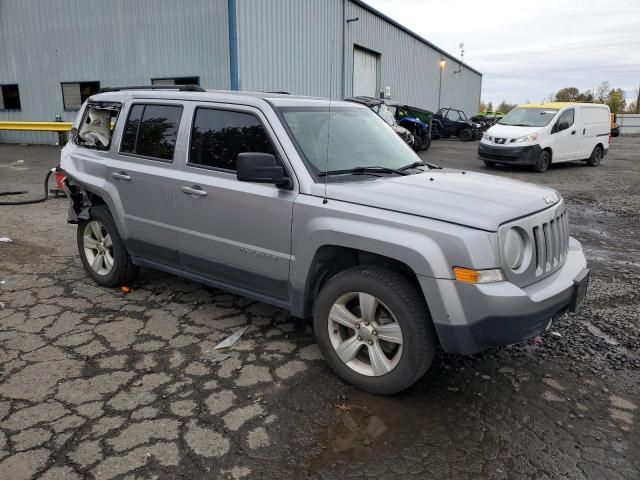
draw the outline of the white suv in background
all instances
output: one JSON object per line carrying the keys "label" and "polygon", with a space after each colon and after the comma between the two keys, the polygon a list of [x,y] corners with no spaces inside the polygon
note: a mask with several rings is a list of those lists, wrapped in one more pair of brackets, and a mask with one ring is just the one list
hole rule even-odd
{"label": "white suv in background", "polygon": [[531,165],[536,172],[545,172],[551,164],[576,160],[585,161],[591,166],[597,166],[608,152],[610,129],[610,111],[608,105],[587,103],[543,103],[520,105],[510,112],[498,123],[485,132],[478,148],[478,155],[490,168],[498,164]]}

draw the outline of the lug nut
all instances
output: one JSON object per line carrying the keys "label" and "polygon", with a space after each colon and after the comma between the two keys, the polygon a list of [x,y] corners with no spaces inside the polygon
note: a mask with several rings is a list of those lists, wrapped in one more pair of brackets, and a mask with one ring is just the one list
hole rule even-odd
{"label": "lug nut", "polygon": [[365,326],[369,326],[369,322],[367,320],[365,323]]}
{"label": "lug nut", "polygon": [[372,333],[373,335],[377,335],[377,331],[373,330]]}
{"label": "lug nut", "polygon": [[360,336],[357,337],[358,341],[362,341],[362,337]]}
{"label": "lug nut", "polygon": [[338,333],[338,330],[333,330],[333,333],[336,334]]}
{"label": "lug nut", "polygon": [[368,343],[370,345],[374,344],[373,343],[373,341],[369,340]]}

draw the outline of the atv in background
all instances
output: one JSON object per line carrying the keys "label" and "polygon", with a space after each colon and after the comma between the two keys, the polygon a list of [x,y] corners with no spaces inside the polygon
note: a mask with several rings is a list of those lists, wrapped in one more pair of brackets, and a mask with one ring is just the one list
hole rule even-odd
{"label": "atv in background", "polygon": [[[417,107],[404,104],[390,103],[391,107],[395,107],[395,117],[401,125],[403,119],[416,119],[423,125],[430,129],[430,135],[431,140],[436,140],[446,135],[444,127],[440,120],[434,118],[434,113],[430,111]],[[429,132],[423,129],[423,135]]]}
{"label": "atv in background", "polygon": [[[405,121],[401,124],[394,115],[395,108],[388,105],[385,100],[372,97],[360,96],[346,98],[345,101],[357,103],[367,106],[379,116],[394,129],[399,136],[415,151],[428,148],[430,141],[426,145],[423,140],[421,128],[415,121]],[[429,138],[427,129],[427,139]],[[413,134],[417,131],[418,135]]]}
{"label": "atv in background", "polygon": [[389,110],[394,116],[398,124],[410,130],[413,134],[416,145],[414,149],[417,151],[422,150],[426,150],[430,147],[433,136],[430,125],[430,119],[425,116],[422,118],[414,113],[409,106],[391,102],[387,102]]}
{"label": "atv in background", "polygon": [[440,108],[434,117],[442,122],[447,137],[448,136],[456,136],[462,141],[471,141],[480,139],[482,135],[480,129],[481,125],[473,122],[468,119],[463,111],[451,108]]}

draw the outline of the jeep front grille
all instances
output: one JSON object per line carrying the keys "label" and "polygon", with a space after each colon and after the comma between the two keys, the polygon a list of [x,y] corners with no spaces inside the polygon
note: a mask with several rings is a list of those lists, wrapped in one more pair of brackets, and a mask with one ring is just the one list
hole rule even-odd
{"label": "jeep front grille", "polygon": [[567,256],[569,244],[568,220],[566,212],[562,211],[561,213],[548,221],[533,227],[534,248],[535,262],[536,265],[535,274],[537,278],[554,270],[563,263]]}

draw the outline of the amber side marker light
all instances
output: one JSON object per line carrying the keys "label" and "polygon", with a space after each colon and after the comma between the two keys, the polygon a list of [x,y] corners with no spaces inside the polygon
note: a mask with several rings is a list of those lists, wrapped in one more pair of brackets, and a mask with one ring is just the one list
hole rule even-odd
{"label": "amber side marker light", "polygon": [[454,267],[453,270],[454,278],[458,281],[471,284],[477,284],[497,282],[504,281],[504,276],[501,269],[477,270],[470,269],[459,267]]}

